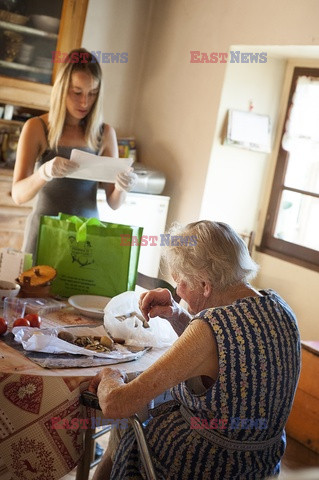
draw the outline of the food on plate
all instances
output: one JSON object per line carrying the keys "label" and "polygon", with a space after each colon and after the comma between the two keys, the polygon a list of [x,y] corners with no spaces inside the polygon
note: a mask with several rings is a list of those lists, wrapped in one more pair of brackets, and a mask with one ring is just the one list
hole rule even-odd
{"label": "food on plate", "polygon": [[104,346],[109,347],[107,348],[112,348],[114,343],[114,342],[109,336],[105,335],[100,338],[100,343]]}
{"label": "food on plate", "polygon": [[114,345],[114,341],[107,335],[99,336],[73,336],[70,332],[64,331],[60,331],[58,334],[58,338],[78,346],[84,348],[98,352],[108,352],[112,350]]}
{"label": "food on plate", "polygon": [[23,317],[19,318],[18,318],[14,321],[13,326],[13,327],[22,326],[30,327],[30,322],[25,318],[21,318]]}
{"label": "food on plate", "polygon": [[34,313],[29,313],[31,314],[26,314],[24,318],[28,320],[30,324],[30,326],[36,328],[40,328],[41,324],[41,318],[38,314]]}
{"label": "food on plate", "polygon": [[1,317],[0,318],[0,335],[4,335],[2,334],[6,333],[7,329],[7,323],[5,319]]}
{"label": "food on plate", "polygon": [[62,340],[66,341],[70,343],[74,343],[75,338],[74,337],[72,333],[65,331],[60,331],[58,334],[58,338]]}

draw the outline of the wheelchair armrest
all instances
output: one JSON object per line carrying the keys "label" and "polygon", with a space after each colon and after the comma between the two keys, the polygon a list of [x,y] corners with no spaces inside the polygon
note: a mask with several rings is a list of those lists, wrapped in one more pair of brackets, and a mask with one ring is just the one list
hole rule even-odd
{"label": "wheelchair armrest", "polygon": [[96,410],[101,410],[101,409],[97,395],[94,394],[89,391],[85,390],[87,391],[83,391],[80,397],[80,403],[85,406],[92,408]]}

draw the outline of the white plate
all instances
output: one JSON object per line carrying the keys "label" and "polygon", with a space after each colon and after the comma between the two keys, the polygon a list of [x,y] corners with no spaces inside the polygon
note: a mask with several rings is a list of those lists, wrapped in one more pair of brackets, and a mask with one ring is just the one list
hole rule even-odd
{"label": "white plate", "polygon": [[90,295],[73,295],[68,300],[69,304],[78,312],[90,317],[97,318],[103,318],[104,314],[104,309],[107,304],[112,298],[102,296]]}

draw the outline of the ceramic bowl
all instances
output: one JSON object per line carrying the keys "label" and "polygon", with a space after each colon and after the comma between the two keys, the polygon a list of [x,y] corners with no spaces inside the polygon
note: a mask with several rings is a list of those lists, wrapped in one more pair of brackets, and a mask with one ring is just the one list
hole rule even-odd
{"label": "ceramic bowl", "polygon": [[6,297],[13,297],[17,296],[20,290],[20,286],[16,283],[2,280],[0,280],[0,301],[1,301]]}
{"label": "ceramic bowl", "polygon": [[69,304],[79,313],[89,317],[102,319],[104,316],[104,310],[107,304],[111,299],[108,297],[93,295],[73,295],[68,300]]}
{"label": "ceramic bowl", "polygon": [[58,33],[59,28],[60,20],[59,18],[52,17],[44,15],[31,15],[31,20],[34,27],[40,30],[41,30],[52,33]]}

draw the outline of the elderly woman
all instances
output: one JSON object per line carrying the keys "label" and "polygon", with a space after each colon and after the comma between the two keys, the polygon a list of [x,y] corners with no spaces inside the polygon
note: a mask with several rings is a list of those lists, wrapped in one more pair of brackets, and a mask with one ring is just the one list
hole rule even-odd
{"label": "elderly woman", "polygon": [[[159,480],[178,479],[261,479],[278,474],[286,443],[284,427],[292,405],[300,370],[300,340],[295,316],[291,309],[277,293],[271,290],[258,291],[247,282],[256,275],[257,266],[250,257],[244,241],[227,225],[219,222],[200,221],[174,230],[170,234],[197,241],[172,241],[170,247],[166,247],[166,257],[180,297],[187,302],[189,309],[185,311],[173,300],[169,290],[159,289],[145,293],[140,298],[140,308],[145,318],[160,316],[169,320],[179,337],[172,347],[153,365],[131,382],[125,384],[125,375],[119,370],[104,369],[92,382],[90,389],[98,394],[101,407],[106,417],[116,419],[132,415],[161,393],[170,388],[174,400],[163,404],[153,410],[145,431]],[[122,436],[113,460],[111,479],[145,479],[133,433],[129,431]]]}

